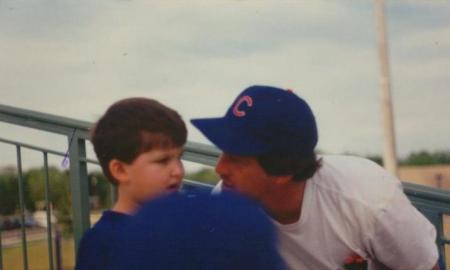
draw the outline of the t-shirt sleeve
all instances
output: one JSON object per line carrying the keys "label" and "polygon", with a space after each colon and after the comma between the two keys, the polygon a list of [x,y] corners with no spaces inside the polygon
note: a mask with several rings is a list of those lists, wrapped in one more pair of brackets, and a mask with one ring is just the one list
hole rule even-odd
{"label": "t-shirt sleeve", "polygon": [[402,190],[396,191],[392,200],[384,207],[377,212],[375,218],[373,235],[369,238],[370,247],[376,260],[393,269],[402,270],[429,270],[435,265],[438,260],[438,254],[437,247],[435,243],[436,235],[436,231],[434,227],[410,202]]}
{"label": "t-shirt sleeve", "polygon": [[213,194],[220,194],[222,191],[222,180],[220,180],[212,190],[211,193],[211,194],[215,195]]}
{"label": "t-shirt sleeve", "polygon": [[77,256],[76,265],[75,270],[103,269],[108,256],[107,253],[107,249],[103,246],[105,242],[101,239],[101,235],[96,234],[95,231],[90,230],[85,234],[80,242],[79,248]]}

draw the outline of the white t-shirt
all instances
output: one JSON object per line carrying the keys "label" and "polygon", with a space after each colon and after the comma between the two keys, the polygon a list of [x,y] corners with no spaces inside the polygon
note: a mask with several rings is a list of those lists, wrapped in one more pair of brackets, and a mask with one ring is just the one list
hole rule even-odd
{"label": "white t-shirt", "polygon": [[300,219],[296,223],[285,225],[273,221],[279,232],[279,249],[289,268],[293,270],[334,270],[343,269],[343,263],[346,258],[356,254],[368,260],[369,270],[384,269],[379,267],[379,262],[394,270],[430,270],[436,263],[438,259],[437,248],[435,244],[436,232],[434,227],[410,202],[403,192],[400,181],[373,162],[361,158],[345,156],[323,156],[321,168],[311,179],[307,180]]}

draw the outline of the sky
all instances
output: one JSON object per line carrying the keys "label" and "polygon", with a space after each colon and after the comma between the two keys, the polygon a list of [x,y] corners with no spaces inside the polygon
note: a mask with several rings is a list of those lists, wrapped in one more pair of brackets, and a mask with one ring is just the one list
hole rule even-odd
{"label": "sky", "polygon": [[[286,1],[183,1],[69,0],[59,1],[37,0],[1,0],[0,8],[0,104],[95,122],[111,103],[126,97],[139,96],[154,98],[177,110],[187,122],[190,118],[222,116],[239,92],[255,83],[292,89],[310,104],[316,116],[319,129],[319,149],[326,153],[353,153],[363,155],[382,154],[382,125],[378,62],[373,1],[342,0]],[[422,150],[450,150],[450,1],[437,0],[395,1],[386,1],[389,55],[397,149],[400,157]],[[0,123],[0,136],[65,151],[66,138]],[[2,145],[0,165],[14,161],[14,148]],[[209,142],[189,123],[189,140],[205,143]],[[38,158],[29,153],[29,163]]]}

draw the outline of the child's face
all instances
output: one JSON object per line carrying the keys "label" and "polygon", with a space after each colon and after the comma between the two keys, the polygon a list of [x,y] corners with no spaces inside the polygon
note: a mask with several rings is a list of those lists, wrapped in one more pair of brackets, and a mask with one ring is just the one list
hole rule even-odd
{"label": "child's face", "polygon": [[124,165],[128,180],[123,185],[131,199],[136,203],[140,204],[147,200],[164,194],[178,191],[184,176],[184,168],[180,158],[183,152],[183,147],[175,147],[171,148],[161,148],[153,149],[149,151],[141,153],[131,164]]}

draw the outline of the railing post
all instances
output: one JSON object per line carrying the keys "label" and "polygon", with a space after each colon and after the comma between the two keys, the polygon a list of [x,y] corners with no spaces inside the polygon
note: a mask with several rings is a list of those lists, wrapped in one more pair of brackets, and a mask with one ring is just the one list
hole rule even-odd
{"label": "railing post", "polygon": [[[443,217],[444,219],[443,213],[439,213],[439,212],[426,209],[421,209],[421,213],[435,226],[437,235],[436,242],[439,252],[440,256],[445,256],[445,243],[444,238],[445,240],[444,224]],[[432,204],[432,202],[429,203]]]}
{"label": "railing post", "polygon": [[86,162],[80,160],[86,158],[86,151],[85,140],[77,136],[76,131],[69,140],[70,173],[73,219],[73,232],[75,244],[75,253],[77,255],[79,243],[84,232],[90,228],[89,211],[88,177],[87,176],[87,166]]}
{"label": "railing post", "polygon": [[445,266],[447,265],[446,258],[446,254],[445,250],[446,244],[446,237],[444,227],[444,213],[439,213],[438,216],[439,223],[436,228],[439,240],[438,247],[439,254],[440,258],[440,261],[442,258],[443,264],[445,268],[442,268],[442,270],[448,269]]}
{"label": "railing post", "polygon": [[[446,242],[445,240],[446,238],[444,230],[444,214],[442,213],[427,214],[426,212],[425,215],[431,220],[435,226],[437,232],[437,236],[436,243],[438,247],[439,257],[440,255],[440,260],[442,259],[445,266],[447,264],[446,259],[446,254],[445,250]],[[433,218],[430,218],[432,214]],[[444,270],[446,269],[441,269]]]}
{"label": "railing post", "polygon": [[1,225],[3,224],[0,224],[0,270],[3,270],[3,265],[2,250],[2,230]]}
{"label": "railing post", "polygon": [[52,207],[50,191],[49,175],[48,162],[48,156],[47,152],[43,152],[44,164],[44,169],[45,183],[44,187],[45,199],[46,208],[47,224],[47,232],[48,244],[49,266],[49,270],[54,270],[53,255],[52,232],[52,218],[51,220],[52,214]]}
{"label": "railing post", "polygon": [[23,264],[23,268],[24,270],[28,270],[28,262],[27,241],[26,234],[25,215],[25,211],[24,188],[24,182],[22,168],[22,163],[21,150],[20,146],[16,146],[17,153],[17,157],[18,179],[18,183],[19,201],[21,217],[21,232],[22,248]]}
{"label": "railing post", "polygon": [[55,236],[55,240],[54,238],[55,244],[56,263],[56,269],[58,270],[62,270],[62,260],[61,241],[61,234],[59,229],[56,229]]}
{"label": "railing post", "polygon": [[115,204],[117,200],[117,195],[118,189],[117,191],[117,186],[113,185],[114,184],[109,184],[110,186],[111,202],[111,206],[112,208]]}

